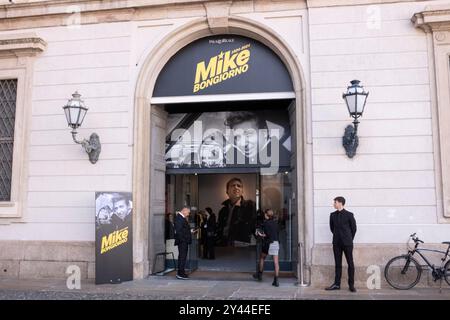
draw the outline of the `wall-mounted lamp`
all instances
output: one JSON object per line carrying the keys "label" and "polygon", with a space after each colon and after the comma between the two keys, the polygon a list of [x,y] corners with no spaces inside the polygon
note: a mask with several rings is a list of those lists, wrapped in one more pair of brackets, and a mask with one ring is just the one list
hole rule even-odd
{"label": "wall-mounted lamp", "polygon": [[346,151],[347,157],[352,158],[356,154],[356,150],[359,144],[359,139],[357,135],[357,131],[359,122],[358,118],[363,115],[364,109],[366,102],[367,97],[369,93],[364,91],[364,88],[360,84],[360,80],[351,80],[351,86],[347,87],[347,92],[343,94],[343,99],[345,100],[350,116],[354,118],[353,125],[348,125],[345,130],[345,133],[343,137],[343,145]]}
{"label": "wall-mounted lamp", "polygon": [[101,150],[101,145],[99,137],[96,133],[92,133],[89,140],[84,139],[82,140],[76,140],[77,128],[80,127],[88,110],[84,103],[84,101],[80,99],[81,95],[76,91],[68,102],[63,108],[65,113],[68,124],[68,126],[72,128],[72,136],[74,143],[81,144],[85,151],[88,153],[90,162],[95,165],[99,157]]}

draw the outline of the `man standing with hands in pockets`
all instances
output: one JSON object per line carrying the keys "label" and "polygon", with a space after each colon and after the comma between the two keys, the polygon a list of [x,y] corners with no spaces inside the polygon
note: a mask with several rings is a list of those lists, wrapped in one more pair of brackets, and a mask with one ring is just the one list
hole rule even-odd
{"label": "man standing with hands in pockets", "polygon": [[330,229],[333,234],[333,248],[335,263],[335,282],[324,290],[339,290],[340,286],[342,270],[342,255],[344,252],[348,266],[348,278],[349,290],[352,292],[356,292],[354,285],[354,277],[355,269],[353,259],[353,242],[357,229],[356,222],[353,213],[350,212],[344,209],[345,202],[346,202],[344,197],[335,197],[333,206],[337,211],[330,213]]}

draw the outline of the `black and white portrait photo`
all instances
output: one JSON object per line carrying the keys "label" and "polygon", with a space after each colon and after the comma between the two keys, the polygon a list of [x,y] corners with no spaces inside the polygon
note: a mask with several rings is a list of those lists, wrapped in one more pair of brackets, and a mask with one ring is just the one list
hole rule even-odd
{"label": "black and white portrait photo", "polygon": [[169,122],[166,140],[166,164],[168,168],[196,168],[247,167],[256,166],[260,167],[271,166],[277,167],[288,166],[291,153],[291,136],[287,112],[286,110],[260,110],[256,111],[234,111],[211,113],[185,114],[169,114]]}

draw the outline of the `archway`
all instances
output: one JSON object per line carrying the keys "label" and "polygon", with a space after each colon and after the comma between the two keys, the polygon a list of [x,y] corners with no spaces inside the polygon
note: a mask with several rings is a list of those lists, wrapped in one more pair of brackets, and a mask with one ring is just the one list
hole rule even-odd
{"label": "archway", "polygon": [[[173,31],[148,53],[142,65],[137,82],[135,96],[133,165],[133,194],[135,218],[133,222],[134,233],[133,246],[134,278],[138,279],[146,276],[151,272],[154,256],[161,248],[154,247],[152,237],[160,236],[163,229],[164,201],[164,181],[165,163],[159,160],[161,155],[159,149],[163,140],[158,137],[158,130],[164,130],[164,120],[158,110],[157,106],[151,104],[151,96],[158,76],[163,67],[174,54],[191,42],[218,32],[222,33],[224,29],[216,30],[209,25],[207,19],[197,19]],[[268,47],[280,57],[289,72],[294,88],[295,96],[294,129],[293,142],[296,146],[295,180],[296,190],[295,196],[298,228],[298,241],[305,243],[306,253],[305,265],[310,265],[311,257],[310,250],[312,246],[312,171],[311,167],[312,157],[312,146],[310,140],[309,101],[304,76],[296,56],[286,43],[273,31],[261,24],[251,20],[239,17],[229,17],[227,32],[255,39]]]}

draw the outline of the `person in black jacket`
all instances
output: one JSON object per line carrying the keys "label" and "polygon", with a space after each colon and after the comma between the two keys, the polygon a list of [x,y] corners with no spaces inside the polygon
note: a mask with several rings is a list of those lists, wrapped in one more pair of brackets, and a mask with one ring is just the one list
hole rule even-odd
{"label": "person in black jacket", "polygon": [[191,229],[188,221],[188,217],[190,213],[190,209],[187,207],[183,207],[181,211],[176,214],[174,225],[175,229],[175,244],[178,248],[179,253],[178,256],[178,272],[175,278],[185,280],[189,278],[185,272],[185,267],[188,250],[188,248],[192,241],[192,233],[197,232]]}
{"label": "person in black jacket", "polygon": [[342,270],[342,252],[345,255],[348,266],[348,278],[349,290],[352,292],[356,292],[354,285],[354,277],[355,269],[353,259],[353,240],[357,230],[356,221],[352,213],[344,209],[345,202],[346,202],[344,197],[336,197],[334,200],[334,207],[337,211],[330,213],[330,229],[333,234],[333,248],[335,263],[335,281],[331,286],[326,288],[326,290],[339,290],[340,286]]}
{"label": "person in black jacket", "polygon": [[255,232],[258,237],[262,238],[262,248],[259,259],[259,263],[257,267],[257,272],[252,276],[256,280],[261,281],[264,268],[264,264],[265,258],[269,255],[273,255],[274,267],[275,272],[274,279],[272,285],[278,287],[279,287],[279,283],[278,279],[279,273],[279,260],[278,256],[279,252],[279,233],[278,220],[274,218],[274,213],[272,209],[266,209],[264,212],[264,221],[260,227]]}

